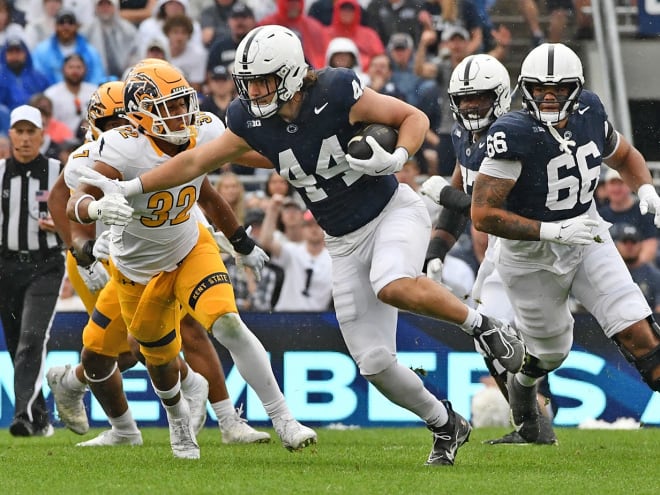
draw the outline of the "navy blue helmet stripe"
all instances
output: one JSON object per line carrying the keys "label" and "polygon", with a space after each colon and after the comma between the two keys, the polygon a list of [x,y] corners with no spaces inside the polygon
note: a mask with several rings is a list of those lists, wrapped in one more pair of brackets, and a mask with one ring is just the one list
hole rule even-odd
{"label": "navy blue helmet stripe", "polygon": [[470,83],[470,76],[469,78],[471,65],[472,64],[474,57],[469,57],[466,64],[463,79],[463,84],[467,87]]}
{"label": "navy blue helmet stripe", "polygon": [[243,70],[248,70],[248,55],[250,48],[251,44],[256,36],[264,27],[259,27],[253,31],[249,37],[245,41],[245,46],[242,57],[241,62],[243,65]]}
{"label": "navy blue helmet stripe", "polygon": [[549,45],[548,54],[548,71],[547,75],[550,76],[550,77],[554,75],[554,47],[553,45]]}

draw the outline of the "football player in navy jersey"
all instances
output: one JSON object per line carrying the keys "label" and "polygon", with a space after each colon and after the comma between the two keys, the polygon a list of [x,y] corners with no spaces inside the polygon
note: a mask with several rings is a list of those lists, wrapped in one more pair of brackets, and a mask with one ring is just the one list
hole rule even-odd
{"label": "football player in navy jersey", "polygon": [[[214,169],[253,149],[270,159],[279,173],[295,187],[327,235],[327,246],[332,256],[334,304],[344,340],[362,375],[395,404],[405,407],[422,418],[433,433],[433,447],[427,465],[453,465],[457,449],[468,440],[471,428],[465,419],[453,411],[449,402],[438,400],[411,369],[398,363],[396,355],[396,333],[398,308],[452,322],[469,334],[513,372],[522,366],[523,346],[511,327],[469,308],[445,288],[423,276],[421,271],[432,225],[423,201],[407,185],[399,185],[394,175],[421,145],[429,125],[425,114],[412,106],[364,87],[352,69],[309,70],[298,37],[287,28],[269,25],[256,28],[243,39],[237,50],[233,74],[239,97],[227,109],[228,130],[219,138],[192,151],[178,154],[162,167],[131,181],[110,183],[102,177],[88,177],[88,183],[128,196],[178,184]],[[371,137],[366,138],[373,151],[371,159],[360,160],[346,154],[347,144],[362,124],[377,122],[399,129],[397,146],[393,154],[386,151]]]}
{"label": "football player in navy jersey", "polygon": [[[543,44],[531,51],[523,62],[518,83],[523,95],[524,110],[504,114],[489,127],[486,145],[487,153],[473,186],[471,215],[476,228],[502,238],[496,268],[503,280],[516,316],[516,327],[522,334],[528,353],[521,371],[508,376],[507,385],[513,420],[519,435],[532,443],[545,436],[536,401],[538,379],[560,366],[571,350],[574,321],[568,303],[570,293],[596,318],[606,335],[613,339],[652,390],[660,391],[660,331],[638,286],[634,283],[608,232],[609,224],[600,218],[593,200],[602,162],[619,171],[623,179],[640,196],[640,210],[654,214],[656,227],[660,225],[660,202],[643,156],[612,127],[599,96],[583,88],[584,80],[581,61],[575,53],[563,44]],[[508,443],[509,434],[500,443]]]}
{"label": "football player in navy jersey", "polygon": [[[488,54],[477,54],[466,58],[457,65],[450,77],[448,92],[452,112],[456,121],[451,134],[458,162],[450,182],[440,176],[429,177],[422,185],[421,192],[442,206],[427,253],[427,275],[438,282],[442,282],[442,267],[445,256],[463,232],[470,216],[471,196],[474,181],[486,153],[488,129],[495,120],[509,111],[511,101],[510,78],[507,70],[498,60]],[[495,268],[495,263],[499,249],[499,238],[488,234],[487,247],[472,292],[472,297],[478,310],[488,316],[512,323],[515,317],[501,278]],[[507,370],[496,360],[487,355],[477,345],[477,349],[482,353],[487,367],[504,396],[508,399],[507,380]],[[533,443],[557,443],[549,418],[545,415],[540,417],[543,433]],[[507,437],[507,443],[529,443],[515,431]],[[473,235],[487,235],[475,231]]]}

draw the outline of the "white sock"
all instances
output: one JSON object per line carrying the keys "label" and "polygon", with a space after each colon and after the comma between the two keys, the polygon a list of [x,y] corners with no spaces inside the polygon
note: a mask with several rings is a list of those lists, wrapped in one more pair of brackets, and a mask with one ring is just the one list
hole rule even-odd
{"label": "white sock", "polygon": [[233,417],[236,413],[232,402],[230,398],[210,404],[219,422],[221,423],[223,419]]}
{"label": "white sock", "polygon": [[193,390],[194,390],[200,381],[200,380],[205,380],[201,374],[196,372],[188,365],[188,372],[185,378],[181,380],[181,389],[184,394]]}
{"label": "white sock", "polygon": [[81,392],[85,392],[87,388],[86,383],[80,382],[77,377],[75,371],[75,367],[71,367],[64,375],[62,379],[62,385],[69,390],[74,391]]}
{"label": "white sock", "polygon": [[474,330],[482,324],[483,320],[482,315],[477,311],[467,306],[468,314],[466,319],[463,323],[459,325],[461,329],[470,335],[474,335]]}
{"label": "white sock", "polygon": [[190,410],[187,401],[182,397],[176,404],[172,405],[167,405],[163,404],[167,414],[168,420],[175,419],[190,418]]}
{"label": "white sock", "polygon": [[123,433],[132,434],[139,433],[139,430],[135,421],[132,416],[130,407],[125,413],[115,418],[108,418],[113,430],[117,431],[119,433]]}
{"label": "white sock", "polygon": [[268,415],[272,418],[290,413],[286,402],[273,373],[267,354],[262,344],[243,322],[237,314],[231,313],[218,318],[211,328],[214,336],[222,345],[228,349],[239,372],[244,379],[253,389],[260,399]]}

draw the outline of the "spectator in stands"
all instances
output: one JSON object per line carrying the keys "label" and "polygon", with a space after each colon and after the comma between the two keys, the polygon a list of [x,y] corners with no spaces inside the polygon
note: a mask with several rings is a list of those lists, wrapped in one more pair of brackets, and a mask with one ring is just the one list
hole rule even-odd
{"label": "spectator in stands", "polygon": [[176,15],[168,17],[163,26],[163,30],[168,39],[170,52],[170,62],[182,72],[191,86],[199,92],[206,79],[206,65],[207,51],[201,43],[196,42],[192,39],[193,27],[193,22],[187,15]]}
{"label": "spectator in stands", "polygon": [[85,80],[97,86],[106,81],[107,78],[101,57],[94,47],[78,32],[79,25],[75,14],[72,10],[62,9],[57,13],[55,34],[40,43],[32,52],[35,68],[44,74],[52,85],[63,80],[63,66],[65,58],[75,53],[81,57],[86,67]]}
{"label": "spectator in stands", "polygon": [[[446,49],[446,57],[438,56],[429,56],[429,47],[437,44],[436,31],[431,29],[426,30],[422,33],[415,57],[415,73],[425,81],[420,90],[419,108],[423,110],[430,119],[430,127],[422,150],[423,166],[424,171],[434,175],[451,176],[456,163],[456,159],[451,138],[451,130],[454,122],[447,92],[450,76],[454,69],[468,54],[470,36],[467,30],[457,25],[446,25],[442,32],[442,42]],[[439,49],[435,53],[443,53]]]}
{"label": "spectator in stands", "polygon": [[660,270],[651,263],[642,261],[640,257],[642,250],[642,235],[639,229],[634,225],[627,223],[616,223],[610,228],[610,232],[618,250],[627,266],[635,283],[639,286],[649,305],[655,313],[660,313]]}
{"label": "spectator in stands", "polygon": [[[138,29],[138,40],[152,39],[158,35],[163,35],[163,27],[166,20],[175,15],[188,15],[188,0],[159,0],[152,12],[152,16],[141,22]],[[202,43],[202,35],[200,23],[193,19],[193,31],[191,38],[196,43]]]}
{"label": "spectator in stands", "polygon": [[8,136],[4,133],[0,133],[0,160],[8,158],[11,156],[11,147],[10,142]]}
{"label": "spectator in stands", "polygon": [[387,43],[395,33],[406,33],[413,37],[413,42],[418,39],[421,32],[421,26],[417,18],[420,10],[420,4],[415,0],[371,0],[367,8],[369,26],[373,28],[379,35],[383,44]]}
{"label": "spectator in stands", "polygon": [[304,11],[305,4],[304,0],[277,0],[277,11],[273,14],[266,17],[259,22],[259,25],[263,25],[274,24],[284,26],[295,32],[301,39],[304,54],[307,61],[315,68],[322,68],[325,63],[325,54],[329,40],[328,41],[325,27],[317,20],[305,14]]}
{"label": "spectator in stands", "polygon": [[569,37],[566,32],[568,27],[569,19],[574,16],[576,27],[575,33],[572,37],[577,40],[582,39],[589,39],[593,38],[593,24],[591,16],[582,11],[583,9],[591,4],[591,0],[546,0],[548,10],[550,17],[550,21],[548,29],[548,40],[551,42],[565,42]]}
{"label": "spectator in stands", "polygon": [[[338,37],[331,40],[326,51],[326,66],[335,68],[339,67],[348,68],[354,70],[362,82],[368,86],[370,81],[369,76],[363,71],[359,52],[355,43],[350,38]],[[389,60],[388,65],[389,68]]]}
{"label": "spectator in stands", "polygon": [[119,0],[96,0],[95,19],[80,31],[96,49],[101,57],[107,74],[117,79],[121,78],[123,73],[128,67],[135,48],[137,29],[132,23],[121,18],[119,14]]}
{"label": "spectator in stands", "polygon": [[74,133],[67,125],[53,117],[53,105],[51,99],[43,93],[35,93],[29,100],[28,104],[36,108],[41,112],[44,132],[44,141],[52,140],[54,144],[59,145],[74,138]]}
{"label": "spectator in stands", "polygon": [[636,226],[641,237],[641,251],[639,255],[640,263],[654,263],[658,247],[657,230],[651,216],[641,214],[638,200],[631,190],[624,182],[618,172],[613,169],[607,169],[605,176],[605,190],[608,200],[608,204],[600,208],[599,212],[603,219],[613,224],[623,223]]}
{"label": "spectator in stands", "polygon": [[412,36],[406,33],[399,32],[392,35],[387,45],[387,51],[391,61],[392,75],[392,81],[405,97],[405,101],[415,106],[418,106],[418,90],[421,80],[414,72],[414,42]]}
{"label": "spectator in stands", "polygon": [[302,214],[301,243],[276,235],[278,218],[285,214],[285,196],[274,195],[265,215],[258,242],[271,256],[271,263],[278,265],[284,270],[284,279],[280,297],[275,307],[275,311],[323,311],[330,308],[332,296],[332,262],[324,240],[324,233],[309,210]]}
{"label": "spectator in stands", "polygon": [[62,7],[62,0],[41,0],[41,9],[36,10],[27,21],[25,28],[25,38],[28,46],[33,49],[41,42],[53,35],[55,31],[56,19],[57,13]]}
{"label": "spectator in stands", "polygon": [[[143,43],[140,38],[140,42],[136,44],[136,51],[130,65],[132,65],[145,58],[155,58],[170,61],[170,55],[169,42],[164,34],[153,34],[151,38],[146,39]],[[130,70],[130,66],[123,75],[122,79],[126,78],[126,73]]]}
{"label": "spectator in stands", "polygon": [[237,175],[231,172],[223,172],[218,178],[215,184],[215,187],[219,194],[225,199],[232,209],[240,224],[244,224],[245,218],[245,190],[242,183]]}
{"label": "spectator in stands", "polygon": [[0,104],[4,105],[10,110],[18,106],[26,104],[32,94],[44,91],[49,85],[47,78],[42,74],[34,69],[31,55],[25,42],[20,37],[9,37],[0,51]]}
{"label": "spectator in stands", "polygon": [[392,62],[386,54],[382,54],[372,57],[366,76],[368,80],[368,86],[375,91],[379,93],[388,95],[406,101],[406,96],[398,87],[392,79]]}
{"label": "spectator in stands", "polygon": [[237,0],[211,0],[206,3],[213,3],[202,11],[200,18],[202,31],[202,41],[207,48],[216,40],[224,37],[229,34],[228,22],[233,6],[237,3]]}
{"label": "spectator in stands", "polygon": [[12,21],[12,16],[14,9],[12,0],[0,0],[0,46],[4,45],[7,40],[11,37],[17,37],[24,38],[24,28],[19,24]]}
{"label": "spectator in stands", "polygon": [[340,37],[348,38],[352,40],[359,50],[361,63],[361,68],[364,72],[368,69],[370,60],[372,56],[385,53],[385,48],[377,32],[371,28],[360,24],[361,18],[360,6],[357,0],[336,0],[334,4],[334,11],[331,24],[327,31],[329,40]]}
{"label": "spectator in stands", "polygon": [[153,12],[157,5],[158,0],[121,0],[120,7],[120,14],[122,18],[132,23],[137,27],[141,24],[141,22],[151,17]]}
{"label": "spectator in stands", "polygon": [[235,2],[232,7],[229,14],[228,24],[229,32],[214,41],[209,50],[207,66],[208,70],[220,65],[227,65],[232,64],[235,58],[236,48],[245,35],[256,26],[256,22],[254,14],[251,8],[240,2]]}
{"label": "spectator in stands", "polygon": [[[267,262],[261,272],[261,280],[257,282],[254,278],[252,271],[237,268],[234,257],[227,255],[222,255],[231,280],[239,310],[248,311],[272,311],[279,299],[285,274],[281,267]],[[255,240],[259,238],[264,217],[264,211],[258,208],[246,210],[244,228],[250,229],[250,236]]]}
{"label": "spectator in stands", "polygon": [[[336,0],[314,0],[310,5],[307,14],[316,19],[323,24],[327,26],[331,25],[334,8],[336,4]],[[360,24],[364,26],[368,26],[366,9],[358,2],[358,7],[360,11]],[[364,2],[365,6],[369,2]]]}
{"label": "spectator in stands", "polygon": [[49,97],[53,104],[53,117],[67,125],[74,135],[85,135],[80,131],[82,122],[86,122],[86,110],[89,99],[98,86],[85,80],[87,68],[84,60],[79,54],[75,53],[65,57],[62,68],[62,80],[50,86],[43,92]]}
{"label": "spectator in stands", "polygon": [[[552,43],[569,42],[571,37],[566,34],[570,18],[574,16],[576,27],[574,39],[589,39],[593,37],[593,24],[591,16],[585,13],[583,9],[591,4],[591,0],[545,0],[545,8],[549,16],[547,41]],[[539,10],[537,4],[538,0],[518,0],[518,6],[529,27],[533,46],[537,46],[546,41],[539,19]]]}
{"label": "spectator in stands", "polygon": [[207,80],[208,94],[205,95],[200,105],[200,110],[212,113],[219,117],[224,123],[226,112],[229,105],[235,96],[235,87],[228,67],[224,65],[218,65],[209,71]]}

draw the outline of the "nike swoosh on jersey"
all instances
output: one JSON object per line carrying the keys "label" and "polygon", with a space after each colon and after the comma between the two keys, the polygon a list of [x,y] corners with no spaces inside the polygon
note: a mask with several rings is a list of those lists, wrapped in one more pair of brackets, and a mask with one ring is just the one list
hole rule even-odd
{"label": "nike swoosh on jersey", "polygon": [[323,111],[328,104],[328,102],[325,103],[325,104],[319,107],[314,107],[314,113],[318,115],[319,114]]}
{"label": "nike swoosh on jersey", "polygon": [[581,116],[582,115],[591,108],[589,107],[591,106],[588,106],[578,110],[578,112]]}

